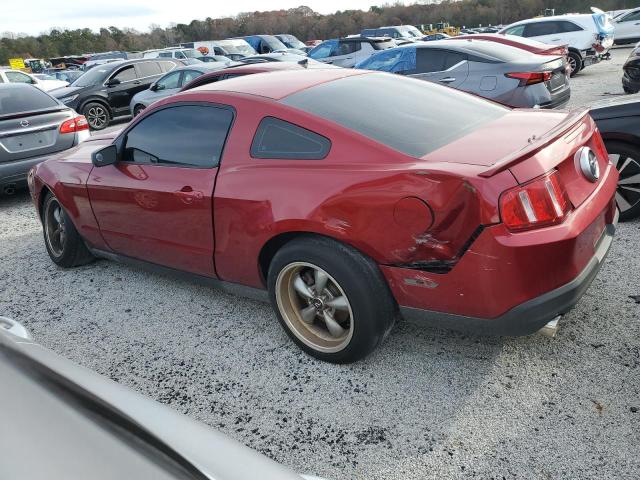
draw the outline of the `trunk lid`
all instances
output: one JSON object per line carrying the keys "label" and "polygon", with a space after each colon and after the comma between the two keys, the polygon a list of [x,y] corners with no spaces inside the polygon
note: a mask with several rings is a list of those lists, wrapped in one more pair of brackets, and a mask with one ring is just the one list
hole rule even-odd
{"label": "trunk lid", "polygon": [[[589,147],[596,155],[601,172],[605,171],[608,160],[600,135],[596,130],[594,122],[585,110],[569,112],[562,111],[515,110],[467,135],[422,158],[430,161],[476,165],[487,168],[478,175],[482,177],[490,177],[508,168],[519,184],[525,183],[552,170],[557,169],[573,205],[577,207],[594,191],[599,182],[591,182],[582,172],[578,163],[574,158],[577,151],[584,146]],[[497,138],[498,141],[487,141],[488,138]],[[469,151],[469,145],[473,145],[473,150]]]}
{"label": "trunk lid", "polygon": [[0,163],[36,157],[54,153],[70,148],[75,143],[75,133],[65,134],[60,134],[59,130],[61,123],[74,117],[73,111],[69,109],[60,109],[52,111],[48,111],[4,117],[0,116]]}

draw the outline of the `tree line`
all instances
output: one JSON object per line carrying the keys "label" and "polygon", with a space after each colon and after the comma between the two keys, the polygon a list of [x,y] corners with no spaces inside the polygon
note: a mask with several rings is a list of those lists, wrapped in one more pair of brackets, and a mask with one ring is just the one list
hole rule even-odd
{"label": "tree line", "polygon": [[113,50],[139,51],[176,45],[181,42],[219,39],[260,33],[265,34],[290,33],[302,40],[324,39],[359,33],[362,29],[386,25],[412,24],[417,26],[446,21],[453,25],[471,27],[504,24],[539,15],[547,8],[555,8],[557,14],[574,12],[587,13],[593,4],[606,11],[611,10],[638,7],[638,1],[622,0],[517,0],[472,0],[452,1],[446,0],[439,4],[387,5],[371,7],[368,11],[348,10],[322,15],[305,6],[285,10],[241,13],[234,17],[194,20],[187,24],[173,24],[165,28],[152,24],[148,32],[142,32],[129,28],[104,27],[97,32],[87,28],[71,30],[53,29],[36,37],[5,32],[0,40],[0,65],[6,64],[9,58],[20,57],[50,58],[68,55],[76,55]]}

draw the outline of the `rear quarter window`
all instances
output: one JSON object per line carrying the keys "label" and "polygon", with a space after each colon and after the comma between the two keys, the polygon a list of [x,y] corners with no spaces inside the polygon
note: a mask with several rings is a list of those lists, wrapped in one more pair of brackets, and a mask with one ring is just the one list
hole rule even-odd
{"label": "rear quarter window", "polygon": [[420,80],[384,73],[368,73],[327,82],[290,95],[279,101],[285,104],[328,120],[408,155],[419,158],[444,146],[503,116],[508,112],[508,108],[465,93]]}
{"label": "rear quarter window", "polygon": [[265,117],[259,124],[251,146],[251,154],[252,158],[271,159],[320,160],[325,158],[329,153],[331,146],[330,140],[323,136],[302,127],[274,117]]}

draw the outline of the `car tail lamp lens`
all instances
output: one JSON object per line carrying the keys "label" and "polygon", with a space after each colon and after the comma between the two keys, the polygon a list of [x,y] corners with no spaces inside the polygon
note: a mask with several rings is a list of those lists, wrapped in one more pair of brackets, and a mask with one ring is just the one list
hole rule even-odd
{"label": "car tail lamp lens", "polygon": [[503,193],[500,198],[500,209],[502,220],[510,230],[521,231],[561,223],[572,207],[557,171],[553,171],[526,184],[521,185]]}
{"label": "car tail lamp lens", "polygon": [[81,115],[70,120],[68,120],[61,124],[59,132],[64,134],[69,133],[74,133],[80,131],[89,129],[89,125],[85,117]]}
{"label": "car tail lamp lens", "polygon": [[517,79],[521,81],[521,85],[532,85],[542,83],[551,80],[552,76],[552,72],[547,71],[545,72],[520,72],[506,73],[505,76],[510,78]]}

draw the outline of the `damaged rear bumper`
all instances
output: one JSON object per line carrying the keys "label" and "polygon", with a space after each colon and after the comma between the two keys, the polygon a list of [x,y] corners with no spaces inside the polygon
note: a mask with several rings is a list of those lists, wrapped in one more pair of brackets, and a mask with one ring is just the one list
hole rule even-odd
{"label": "damaged rear bumper", "polygon": [[539,330],[556,317],[565,313],[572,309],[584,294],[598,273],[611,246],[617,223],[618,215],[617,210],[613,223],[607,225],[596,247],[595,254],[579,275],[569,282],[553,290],[520,304],[501,315],[492,319],[438,312],[403,306],[399,309],[405,319],[423,322],[438,327],[484,334],[497,335],[518,336],[531,334]]}

